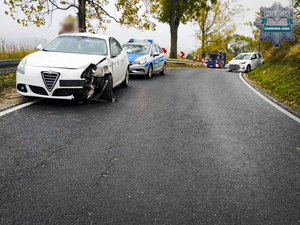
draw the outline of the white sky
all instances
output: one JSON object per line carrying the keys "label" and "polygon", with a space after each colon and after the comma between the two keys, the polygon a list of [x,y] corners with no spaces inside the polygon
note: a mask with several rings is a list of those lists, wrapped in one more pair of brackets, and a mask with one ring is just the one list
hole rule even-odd
{"label": "white sky", "polygon": [[[57,36],[59,28],[59,21],[70,13],[61,11],[54,13],[52,25],[48,24],[39,28],[35,26],[25,27],[19,24],[10,17],[4,14],[5,10],[7,10],[7,6],[1,0],[0,5],[0,37],[5,38],[7,42],[28,42],[33,44],[34,40],[42,38],[49,40]],[[149,31],[142,32],[132,28],[128,29],[117,24],[113,23],[109,25],[106,34],[115,37],[122,44],[126,42],[131,38],[143,39],[150,38],[169,50],[170,42],[170,31],[168,25],[157,22],[157,28],[155,32]],[[194,36],[197,27],[191,24],[185,25],[181,24],[179,28],[178,41],[178,52],[183,51],[187,53],[199,47],[199,43]],[[271,7],[275,0],[239,0],[239,3],[243,5],[245,9],[251,9],[246,14],[243,22],[251,21],[254,22],[255,18],[255,12],[258,11],[261,6]],[[252,29],[244,25],[238,25],[237,33],[249,36],[252,36],[251,30]],[[284,6],[289,6],[289,0],[281,0],[279,1]],[[107,11],[114,13],[113,7],[109,6]]]}

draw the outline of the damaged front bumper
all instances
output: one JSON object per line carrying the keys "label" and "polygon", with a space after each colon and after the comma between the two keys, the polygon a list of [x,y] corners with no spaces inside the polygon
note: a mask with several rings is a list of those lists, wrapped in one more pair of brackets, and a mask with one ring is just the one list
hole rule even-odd
{"label": "damaged front bumper", "polygon": [[74,99],[74,95],[81,90],[85,84],[85,79],[81,79],[82,69],[74,69],[52,68],[50,71],[49,68],[41,67],[37,69],[36,67],[26,65],[26,74],[21,74],[17,71],[17,89],[18,93],[24,96],[33,97],[37,97],[53,99],[63,99],[70,100]]}

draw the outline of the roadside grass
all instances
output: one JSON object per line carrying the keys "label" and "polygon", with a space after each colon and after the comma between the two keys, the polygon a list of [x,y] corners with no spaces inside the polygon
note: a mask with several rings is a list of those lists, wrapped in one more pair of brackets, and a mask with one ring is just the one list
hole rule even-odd
{"label": "roadside grass", "polygon": [[15,87],[16,83],[16,75],[15,73],[11,73],[11,74],[4,75],[0,75],[0,96],[4,94],[4,90],[8,88],[12,88]]}
{"label": "roadside grass", "polygon": [[168,62],[167,64],[167,68],[206,68],[202,63],[188,64],[181,64]]}
{"label": "roadside grass", "polygon": [[0,60],[17,59],[21,59],[25,57],[27,55],[36,51],[36,50],[33,46],[18,44],[9,44],[5,42],[5,39],[1,39],[0,37]]}
{"label": "roadside grass", "polygon": [[288,55],[280,59],[275,60],[267,62],[261,67],[255,70],[248,74],[248,78],[253,81],[261,88],[271,95],[276,99],[283,102],[288,105],[300,112],[300,75],[299,71],[300,69],[300,65],[299,61],[300,57],[296,57],[293,55]]}

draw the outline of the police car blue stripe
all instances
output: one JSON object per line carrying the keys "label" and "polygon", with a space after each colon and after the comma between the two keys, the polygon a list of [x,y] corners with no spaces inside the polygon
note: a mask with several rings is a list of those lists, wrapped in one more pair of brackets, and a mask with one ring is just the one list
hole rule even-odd
{"label": "police car blue stripe", "polygon": [[154,66],[155,65],[165,61],[165,59],[166,61],[165,56],[161,56],[163,57],[158,58],[154,60],[153,61]]}

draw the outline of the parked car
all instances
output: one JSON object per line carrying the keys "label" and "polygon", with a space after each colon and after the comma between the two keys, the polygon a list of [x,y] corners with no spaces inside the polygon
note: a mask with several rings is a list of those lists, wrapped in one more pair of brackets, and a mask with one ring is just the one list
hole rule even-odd
{"label": "parked car", "polygon": [[86,102],[100,98],[109,101],[113,101],[113,88],[119,85],[127,88],[129,81],[129,63],[127,55],[119,43],[115,38],[103,35],[83,33],[77,34],[64,34],[57,37],[51,41],[44,47],[41,45],[38,46],[39,51],[31,54],[22,59],[17,69],[17,90],[21,95],[35,97],[74,100]]}
{"label": "parked car", "polygon": [[228,66],[229,72],[232,72],[233,70],[241,72],[245,72],[247,73],[254,69],[255,69],[263,65],[265,60],[261,54],[257,52],[252,52],[254,53],[241,53],[234,58],[234,59],[230,61]]}
{"label": "parked car", "polygon": [[129,42],[123,45],[124,50],[127,52],[130,65],[130,75],[146,75],[150,79],[154,73],[159,73],[162,75],[166,75],[166,59],[167,59],[166,55],[162,49],[158,44],[153,43],[153,40],[140,40],[130,39]]}

